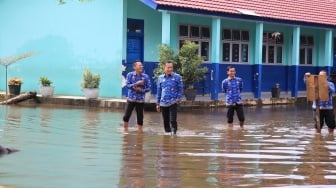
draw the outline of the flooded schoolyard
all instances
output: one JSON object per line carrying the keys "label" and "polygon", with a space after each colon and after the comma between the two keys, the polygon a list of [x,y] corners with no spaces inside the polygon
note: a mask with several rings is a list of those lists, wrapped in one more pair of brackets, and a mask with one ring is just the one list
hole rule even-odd
{"label": "flooded schoolyard", "polygon": [[[328,135],[325,126],[321,135],[314,134],[312,111],[309,104],[300,106],[289,105],[279,106],[245,107],[246,124],[243,130],[236,123],[233,129],[227,129],[226,124],[226,108],[181,110],[178,115],[179,129],[176,137],[164,135],[161,114],[156,112],[145,112],[144,127],[144,134],[138,134],[135,127],[130,127],[129,133],[124,133],[121,127],[123,111],[108,110],[88,108],[46,107],[0,106],[0,144],[7,147],[18,148],[19,152],[0,157],[0,188],[27,188],[92,187],[96,188],[113,187],[131,188],[174,187],[282,187],[334,187],[336,183],[336,142],[334,136]],[[134,113],[129,125],[135,125]]]}

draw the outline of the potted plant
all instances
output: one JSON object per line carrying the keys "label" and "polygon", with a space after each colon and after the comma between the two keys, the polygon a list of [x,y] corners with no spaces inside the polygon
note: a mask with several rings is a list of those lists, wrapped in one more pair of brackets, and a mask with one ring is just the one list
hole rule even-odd
{"label": "potted plant", "polygon": [[157,78],[159,75],[164,73],[163,68],[165,60],[174,60],[174,71],[182,76],[183,81],[185,90],[184,89],[184,94],[187,100],[195,100],[196,94],[196,89],[194,88],[194,84],[200,81],[205,78],[205,74],[207,73],[208,69],[205,67],[200,67],[204,60],[198,53],[198,45],[190,41],[186,41],[179,50],[177,55],[175,55],[173,50],[169,46],[165,45],[159,45],[159,62],[158,66],[154,71],[154,78]]}
{"label": "potted plant", "polygon": [[[0,65],[3,65],[5,68],[5,77],[6,79],[5,84],[8,83],[8,78],[7,80],[8,72],[8,67],[12,64],[22,59],[32,56],[36,54],[36,52],[32,52],[34,51],[31,52],[23,53],[19,55],[13,56],[6,58],[1,58],[0,56]],[[7,86],[6,88],[6,96],[7,94]],[[13,86],[16,87],[18,86]]]}
{"label": "potted plant", "polygon": [[8,81],[8,83],[9,93],[12,95],[18,95],[20,94],[21,86],[23,83],[22,79],[16,77],[12,77],[14,78],[10,78]]}
{"label": "potted plant", "polygon": [[54,92],[54,87],[50,85],[53,83],[51,80],[44,76],[43,76],[39,78],[40,85],[40,89],[41,95],[45,97],[52,96]]}
{"label": "potted plant", "polygon": [[201,65],[204,61],[204,60],[198,53],[198,51],[199,45],[195,43],[190,41],[186,41],[182,46],[180,50],[178,55],[179,61],[181,65],[181,73],[185,88],[184,93],[186,97],[187,100],[195,100],[196,94],[197,93],[195,87],[194,89],[194,84],[204,79],[205,79],[205,74],[207,73],[208,69],[205,67],[201,67]]}
{"label": "potted plant", "polygon": [[83,72],[83,82],[80,84],[83,90],[85,98],[93,99],[98,98],[99,90],[100,78],[100,74],[96,73],[92,73],[90,69],[89,68],[85,68]]}

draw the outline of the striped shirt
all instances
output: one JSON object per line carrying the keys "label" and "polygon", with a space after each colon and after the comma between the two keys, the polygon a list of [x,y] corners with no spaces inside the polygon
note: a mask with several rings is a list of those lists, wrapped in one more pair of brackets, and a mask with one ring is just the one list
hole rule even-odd
{"label": "striped shirt", "polygon": [[241,94],[243,87],[243,81],[241,78],[237,77],[232,78],[228,77],[222,81],[222,87],[223,91],[226,95],[226,105],[242,104],[242,99]]}

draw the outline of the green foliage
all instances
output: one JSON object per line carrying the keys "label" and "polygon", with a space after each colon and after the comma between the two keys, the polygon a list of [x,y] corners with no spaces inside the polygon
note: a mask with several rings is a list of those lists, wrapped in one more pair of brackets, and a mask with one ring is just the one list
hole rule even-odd
{"label": "green foliage", "polygon": [[158,46],[159,54],[159,60],[158,67],[154,71],[154,78],[157,79],[159,75],[164,74],[164,62],[168,60],[174,60],[174,72],[178,73],[182,76],[183,82],[187,85],[193,86],[194,83],[199,81],[205,78],[205,74],[207,73],[208,69],[205,67],[202,68],[201,65],[204,61],[202,57],[198,55],[197,51],[199,46],[193,42],[186,41],[183,45],[176,56],[174,52],[168,45],[164,44]]}
{"label": "green foliage", "polygon": [[174,64],[174,71],[179,73],[181,68],[180,64],[178,62],[178,57],[174,52],[169,46],[165,44],[162,44],[158,46],[159,56],[159,60],[158,67],[154,69],[154,79],[157,79],[159,75],[164,74],[164,62],[168,60],[173,60]]}
{"label": "green foliage", "polygon": [[41,76],[39,80],[42,86],[50,86],[53,82],[46,77],[44,76],[42,76],[42,78]]}
{"label": "green foliage", "polygon": [[201,80],[205,78],[205,74],[207,73],[208,69],[205,67],[202,68],[201,65],[203,63],[204,59],[200,56],[199,56],[197,52],[199,47],[200,46],[194,43],[195,42],[186,41],[181,48],[178,55],[180,64],[181,64],[181,73],[183,80],[185,84],[192,84]]}
{"label": "green foliage", "polygon": [[81,83],[81,87],[84,88],[99,88],[100,80],[100,74],[94,73],[91,72],[89,68],[85,68],[83,74],[83,82]]}

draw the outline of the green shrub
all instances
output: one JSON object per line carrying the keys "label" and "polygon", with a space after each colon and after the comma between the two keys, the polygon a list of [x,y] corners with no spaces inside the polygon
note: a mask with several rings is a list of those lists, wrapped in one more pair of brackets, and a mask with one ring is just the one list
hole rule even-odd
{"label": "green shrub", "polygon": [[39,80],[41,85],[44,86],[50,86],[53,82],[46,77],[44,76],[42,76],[42,78],[41,76]]}
{"label": "green shrub", "polygon": [[89,68],[85,68],[83,72],[83,82],[81,83],[81,87],[84,88],[99,88],[100,80],[100,74],[96,73],[92,73],[90,69]]}

